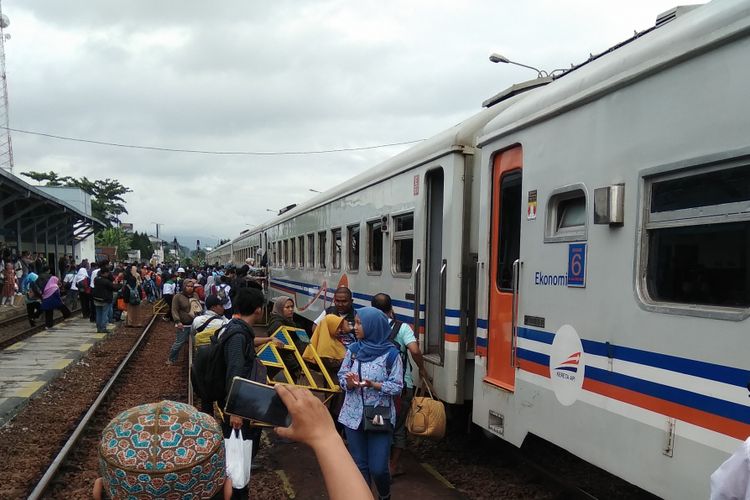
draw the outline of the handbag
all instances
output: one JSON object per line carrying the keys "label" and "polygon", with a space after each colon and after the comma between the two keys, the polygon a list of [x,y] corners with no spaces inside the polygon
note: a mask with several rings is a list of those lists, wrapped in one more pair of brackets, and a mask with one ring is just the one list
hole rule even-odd
{"label": "handbag", "polygon": [[[412,401],[406,421],[407,430],[415,436],[428,437],[440,439],[445,435],[446,427],[446,416],[444,404],[439,400],[434,397],[427,381],[424,381],[422,386],[418,388]],[[426,387],[429,397],[424,395],[424,388]]]}
{"label": "handbag", "polygon": [[[364,386],[360,390],[363,406],[363,431],[382,432],[393,432],[393,426],[391,422],[391,416],[390,407],[370,405],[365,405],[364,400]],[[361,381],[361,363],[359,363],[358,369],[358,373]]]}

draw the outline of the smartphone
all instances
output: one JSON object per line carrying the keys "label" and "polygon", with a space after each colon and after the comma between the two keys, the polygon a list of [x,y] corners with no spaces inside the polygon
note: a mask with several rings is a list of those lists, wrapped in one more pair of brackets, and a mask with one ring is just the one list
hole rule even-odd
{"label": "smartphone", "polygon": [[224,411],[229,414],[249,419],[259,423],[273,426],[288,427],[292,422],[286,407],[277,394],[273,387],[238,377],[234,376]]}

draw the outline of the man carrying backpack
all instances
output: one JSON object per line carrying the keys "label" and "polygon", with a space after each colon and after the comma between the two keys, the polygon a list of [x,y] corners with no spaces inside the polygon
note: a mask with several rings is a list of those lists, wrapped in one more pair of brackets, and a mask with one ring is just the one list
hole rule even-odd
{"label": "man carrying backpack", "polygon": [[194,280],[188,279],[184,282],[182,291],[173,298],[172,305],[172,317],[179,322],[179,327],[175,341],[170,351],[167,365],[173,365],[177,360],[178,355],[183,345],[187,342],[193,320],[197,316],[202,312],[198,308],[194,308],[193,305],[197,300],[193,295]]}
{"label": "man carrying backpack", "polygon": [[398,348],[401,355],[404,368],[404,387],[402,392],[400,410],[397,414],[396,425],[394,432],[390,463],[391,477],[396,476],[404,473],[398,467],[402,450],[406,448],[406,419],[414,394],[414,384],[411,365],[408,358],[409,353],[417,366],[422,379],[427,379],[427,374],[423,361],[423,357],[416,338],[412,329],[409,325],[396,319],[393,310],[391,297],[383,292],[372,297],[371,305],[385,313],[388,318],[391,329],[390,339]]}
{"label": "man carrying backpack", "polygon": [[226,275],[219,277],[220,284],[216,288],[216,294],[218,298],[224,302],[224,316],[229,319],[232,319],[233,309],[232,296],[234,295],[232,286],[230,282],[230,277]]}
{"label": "man carrying backpack", "polygon": [[[236,376],[265,383],[265,378],[255,360],[255,336],[252,325],[262,319],[265,299],[261,291],[251,288],[243,288],[235,291],[234,300],[234,314],[232,319],[218,335],[218,340],[224,347],[224,358],[226,365],[225,388],[225,397],[219,404],[223,408],[230,389],[232,380]],[[257,453],[260,446],[261,429],[257,427],[252,427],[240,417],[225,415],[222,427],[225,438],[229,438],[233,429],[240,429],[244,440],[252,440],[252,451],[254,457]],[[246,491],[239,491],[235,490],[232,496],[246,498]]]}

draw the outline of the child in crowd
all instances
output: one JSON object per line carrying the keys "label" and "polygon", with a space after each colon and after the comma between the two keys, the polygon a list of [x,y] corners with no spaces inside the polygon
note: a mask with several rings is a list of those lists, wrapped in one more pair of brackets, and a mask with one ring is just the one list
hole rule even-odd
{"label": "child in crowd", "polygon": [[6,262],[3,272],[3,276],[4,280],[2,290],[2,305],[13,306],[14,297],[18,289],[17,280],[13,262]]}

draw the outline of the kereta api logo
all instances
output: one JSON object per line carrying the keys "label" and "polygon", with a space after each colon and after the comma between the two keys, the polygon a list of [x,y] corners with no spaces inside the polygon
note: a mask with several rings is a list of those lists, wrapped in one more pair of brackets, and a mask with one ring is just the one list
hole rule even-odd
{"label": "kereta api logo", "polygon": [[555,371],[566,371],[575,374],[578,372],[578,367],[580,359],[581,353],[580,351],[572,354],[564,361],[560,365],[555,368]]}
{"label": "kereta api logo", "polygon": [[570,325],[563,325],[556,333],[552,345],[549,363],[551,383],[557,399],[563,405],[568,406],[573,404],[578,398],[581,392],[585,373],[585,356],[580,338],[575,329]]}

